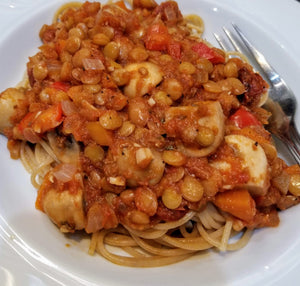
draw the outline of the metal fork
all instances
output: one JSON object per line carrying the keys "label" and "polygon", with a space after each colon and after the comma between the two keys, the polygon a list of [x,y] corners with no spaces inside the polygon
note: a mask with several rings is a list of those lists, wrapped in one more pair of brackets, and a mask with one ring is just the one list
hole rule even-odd
{"label": "metal fork", "polygon": [[[295,115],[297,104],[296,97],[292,91],[281,77],[267,61],[263,54],[254,47],[236,24],[232,23],[232,25],[236,33],[234,34],[224,27],[223,28],[224,32],[235,50],[244,54],[245,47],[253,58],[254,63],[260,68],[260,72],[264,78],[270,85],[269,94],[269,98],[263,107],[272,113],[269,123],[266,127],[268,130],[285,144],[290,153],[298,164],[300,164],[300,136],[296,128],[295,121]],[[223,50],[228,51],[228,43],[221,37],[217,34],[214,33],[215,38]]]}

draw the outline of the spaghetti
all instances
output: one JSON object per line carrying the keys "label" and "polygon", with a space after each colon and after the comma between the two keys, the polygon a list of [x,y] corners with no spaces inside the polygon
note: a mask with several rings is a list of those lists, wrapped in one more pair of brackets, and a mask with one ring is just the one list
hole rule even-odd
{"label": "spaghetti", "polygon": [[267,84],[240,55],[225,52],[212,46],[201,37],[204,30],[203,20],[197,16],[183,17],[176,2],[168,1],[159,5],[152,0],[133,0],[131,9],[122,1],[102,5],[98,2],[72,3],[62,6],[55,15],[53,23],[42,27],[40,33],[43,44],[37,54],[29,58],[27,66],[28,81],[23,88],[11,88],[2,92],[0,100],[0,131],[7,136],[9,149],[13,158],[20,158],[25,168],[31,175],[31,182],[38,190],[36,207],[47,214],[63,233],[69,233],[82,230],[92,235],[88,254],[97,252],[113,263],[135,267],[155,267],[182,261],[197,253],[213,248],[223,251],[236,250],[245,246],[255,228],[279,225],[278,211],[298,204],[300,169],[298,165],[288,166],[279,158],[269,132],[265,130],[269,115],[261,106],[267,94]]}

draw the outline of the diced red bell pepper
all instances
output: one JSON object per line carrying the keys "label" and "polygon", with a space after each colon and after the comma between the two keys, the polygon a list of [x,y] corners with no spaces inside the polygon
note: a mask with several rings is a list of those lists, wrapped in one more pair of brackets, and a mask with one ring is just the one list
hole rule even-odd
{"label": "diced red bell pepper", "polygon": [[178,42],[172,39],[171,35],[170,35],[166,26],[161,22],[152,25],[148,28],[145,39],[145,45],[148,50],[163,51],[165,51],[174,58],[179,59],[180,59],[181,53],[181,44]]}
{"label": "diced red bell pepper", "polygon": [[225,62],[225,58],[220,54],[213,49],[208,46],[204,43],[203,42],[199,42],[192,46],[192,50],[196,52],[200,57],[205,58],[212,62],[214,64],[224,63]]}
{"label": "diced red bell pepper", "polygon": [[54,82],[49,86],[58,90],[60,90],[66,92],[69,90],[70,86],[68,83],[57,81],[58,82]]}
{"label": "diced red bell pepper", "polygon": [[61,103],[58,104],[53,106],[52,106],[45,110],[40,113],[34,120],[32,124],[32,126],[33,130],[37,133],[43,133],[56,127],[62,123],[63,119],[63,115]]}
{"label": "diced red bell pepper", "polygon": [[242,128],[250,126],[260,126],[262,125],[260,121],[249,111],[244,107],[242,106],[232,115],[230,116],[229,120],[231,120],[237,127]]}

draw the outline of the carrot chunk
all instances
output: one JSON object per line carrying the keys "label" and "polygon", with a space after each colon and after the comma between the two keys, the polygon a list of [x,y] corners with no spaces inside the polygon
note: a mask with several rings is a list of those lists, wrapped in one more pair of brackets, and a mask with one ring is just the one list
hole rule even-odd
{"label": "carrot chunk", "polygon": [[248,222],[252,220],[255,216],[256,212],[255,202],[248,191],[244,189],[240,189],[238,190],[231,190],[220,193],[219,192],[215,198],[215,205],[222,210],[231,214],[236,217]]}
{"label": "carrot chunk", "polygon": [[100,122],[88,122],[86,127],[89,134],[94,141],[98,144],[102,146],[108,146],[112,144],[113,138],[113,132],[109,130],[107,130],[101,126]]}

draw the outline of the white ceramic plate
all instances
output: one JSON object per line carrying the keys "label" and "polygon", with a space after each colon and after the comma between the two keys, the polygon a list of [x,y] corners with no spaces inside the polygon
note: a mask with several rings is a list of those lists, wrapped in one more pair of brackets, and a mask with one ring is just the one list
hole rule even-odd
{"label": "white ceramic plate", "polygon": [[[300,277],[300,230],[298,223],[300,216],[300,205],[279,214],[282,222],[279,227],[256,231],[248,245],[240,251],[229,253],[212,252],[202,256],[196,256],[186,261],[167,267],[148,269],[136,269],[117,266],[108,262],[99,256],[92,257],[87,255],[88,240],[81,237],[70,239],[60,233],[44,214],[34,209],[36,190],[31,186],[29,177],[24,170],[19,161],[12,161],[6,148],[6,139],[0,135],[0,277],[1,285],[120,285],[126,286],[145,285],[246,285],[294,285]],[[300,71],[300,39],[292,37],[300,25],[300,4],[293,0],[273,0],[272,4],[267,0],[225,0],[221,1],[211,0],[179,0],[180,7],[184,14],[197,13],[203,17],[206,25],[205,37],[216,45],[212,35],[213,31],[222,32],[221,26],[230,26],[231,21],[237,23],[283,76],[296,94],[300,95],[299,77]],[[22,77],[28,56],[33,55],[39,45],[38,32],[43,23],[50,23],[55,11],[63,1],[53,1],[49,3],[45,0],[22,0],[16,1],[8,0],[0,3],[0,91],[18,83]],[[292,162],[290,158],[286,157],[287,161]],[[286,156],[282,148],[282,156]]]}

